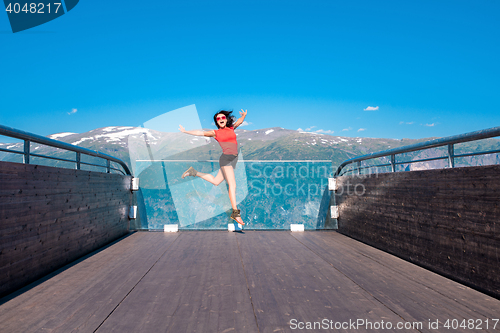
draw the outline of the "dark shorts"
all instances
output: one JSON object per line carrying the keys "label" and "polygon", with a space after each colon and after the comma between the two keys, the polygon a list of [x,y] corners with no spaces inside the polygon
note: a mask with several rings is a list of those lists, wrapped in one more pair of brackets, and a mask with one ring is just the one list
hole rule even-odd
{"label": "dark shorts", "polygon": [[236,165],[238,160],[238,155],[232,155],[222,154],[219,160],[219,163],[221,167],[224,166],[228,166],[230,165],[234,168],[232,169],[236,169]]}

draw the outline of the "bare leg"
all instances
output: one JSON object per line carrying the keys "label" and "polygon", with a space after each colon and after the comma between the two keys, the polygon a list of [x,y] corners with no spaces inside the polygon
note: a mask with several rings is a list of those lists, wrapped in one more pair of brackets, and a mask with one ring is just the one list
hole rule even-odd
{"label": "bare leg", "polygon": [[[221,169],[222,170],[224,174],[224,178],[225,178],[228,185],[229,198],[231,203],[232,208],[233,210],[237,209],[236,198],[236,183],[235,179],[234,170],[232,166],[222,166]],[[241,218],[241,217],[237,217],[238,222],[244,223],[243,222]]]}
{"label": "bare leg", "polygon": [[198,171],[196,176],[201,178],[211,183],[216,186],[218,186],[224,179],[223,174],[220,169],[219,170],[216,176],[214,177],[213,175],[199,172]]}

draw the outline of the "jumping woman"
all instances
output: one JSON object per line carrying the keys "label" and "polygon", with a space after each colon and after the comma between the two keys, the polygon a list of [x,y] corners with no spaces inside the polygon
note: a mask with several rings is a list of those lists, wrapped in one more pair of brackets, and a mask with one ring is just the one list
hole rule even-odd
{"label": "jumping woman", "polygon": [[242,124],[247,114],[247,110],[242,109],[240,113],[240,117],[235,123],[235,117],[231,115],[232,111],[219,111],[214,116],[214,121],[218,129],[209,131],[195,130],[186,131],[182,125],[179,125],[179,130],[184,133],[197,136],[214,137],[219,143],[223,151],[219,160],[220,168],[216,176],[209,174],[198,172],[192,167],[191,167],[181,175],[183,179],[187,176],[199,177],[217,186],[225,179],[228,185],[228,189],[229,197],[233,211],[230,218],[242,225],[245,224],[241,218],[240,211],[237,207],[236,202],[236,184],[234,172],[238,158],[238,147],[236,137],[234,130]]}

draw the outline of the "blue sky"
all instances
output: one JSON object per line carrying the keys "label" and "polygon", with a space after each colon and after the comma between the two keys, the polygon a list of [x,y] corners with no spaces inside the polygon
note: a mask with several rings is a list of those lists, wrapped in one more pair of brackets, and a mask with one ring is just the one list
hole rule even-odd
{"label": "blue sky", "polygon": [[104,126],[137,126],[168,111],[195,103],[203,128],[215,128],[211,117],[219,109],[248,109],[247,129],[280,127],[355,137],[416,138],[449,136],[500,125],[497,96],[500,91],[500,1],[495,1],[256,1],[105,1],[99,2],[82,0],[72,11],[55,20],[29,30],[12,34],[6,12],[0,15],[0,124],[43,135],[61,132],[83,132]]}

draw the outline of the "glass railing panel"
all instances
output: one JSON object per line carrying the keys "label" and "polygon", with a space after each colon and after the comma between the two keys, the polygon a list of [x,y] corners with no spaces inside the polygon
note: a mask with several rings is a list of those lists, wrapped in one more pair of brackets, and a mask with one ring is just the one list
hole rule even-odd
{"label": "glass railing panel", "polygon": [[20,163],[23,163],[23,155],[9,152],[1,151],[6,150],[18,152],[22,153],[24,150],[24,141],[19,139],[4,136],[0,135],[0,140],[2,140],[0,143],[0,157],[0,161]]}
{"label": "glass railing panel", "polygon": [[[486,139],[478,140],[472,142],[468,142],[460,143],[454,145],[454,155],[460,155],[477,154],[485,152],[495,151],[500,151],[500,139],[490,138]],[[463,157],[455,157],[455,167],[463,167],[487,165],[491,165],[500,164],[500,154],[497,152],[497,153],[474,155]]]}
{"label": "glass railing panel", "polygon": [[[396,165],[396,171],[411,171],[422,170],[439,169],[447,167],[448,163],[447,159],[448,151],[446,146],[432,148],[405,153],[396,155],[396,162],[401,164]],[[422,162],[415,162],[420,161]],[[408,162],[410,163],[403,163]]]}
{"label": "glass railing panel", "polygon": [[83,154],[82,154],[80,158],[81,163],[80,166],[80,170],[99,172],[106,172],[107,168],[107,160],[100,158]]}
{"label": "glass railing panel", "polygon": [[[304,224],[306,229],[323,229],[326,212],[329,203],[328,178],[333,176],[331,161],[246,161],[240,159],[235,170],[237,188],[236,199],[247,229],[289,230],[292,223]],[[139,175],[141,187],[139,197],[143,198],[144,205],[142,209],[145,213],[141,220],[142,228],[151,230],[162,229],[164,224],[179,224],[180,230],[226,230],[229,223],[234,223],[229,217],[232,211],[228,195],[227,184],[223,181],[218,187],[198,177],[181,178],[182,173],[191,165],[200,172],[216,175],[219,169],[218,161],[153,161],[136,161],[136,168],[143,171]]]}
{"label": "glass railing panel", "polygon": [[[30,164],[64,168],[74,169],[75,167],[76,153],[63,149],[48,146],[32,142],[30,145]],[[42,156],[35,156],[40,155]]]}

